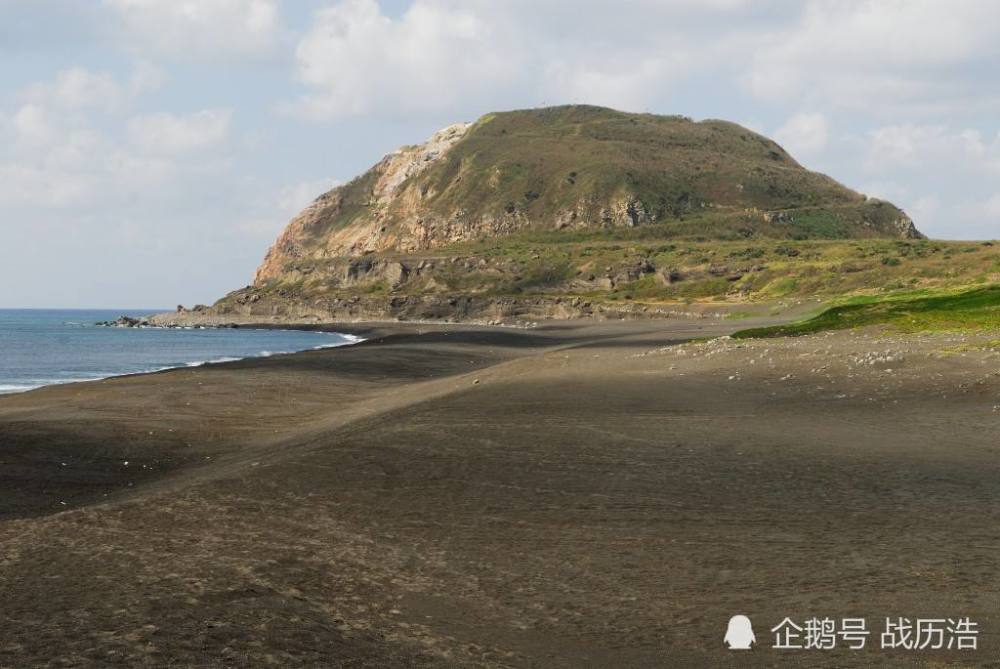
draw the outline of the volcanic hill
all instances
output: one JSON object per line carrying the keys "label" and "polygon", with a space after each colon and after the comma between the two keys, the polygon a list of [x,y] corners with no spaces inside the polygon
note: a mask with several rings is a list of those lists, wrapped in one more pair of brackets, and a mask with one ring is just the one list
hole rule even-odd
{"label": "volcanic hill", "polygon": [[[655,299],[695,298],[738,290],[754,266],[730,268],[697,251],[688,259],[669,256],[679,243],[775,243],[806,240],[923,239],[911,220],[897,206],[853,192],[829,177],[803,168],[776,142],[731,122],[622,112],[593,106],[565,106],[487,114],[473,123],[448,126],[420,145],[402,147],[350,182],[324,193],[292,220],[267,254],[251,285],[225,297],[210,310],[217,317],[235,316],[325,320],[351,318],[463,318],[520,315],[549,317],[590,315],[594,309],[565,306],[564,296],[597,298],[639,281],[638,288],[658,286],[662,291],[638,291]],[[615,242],[643,243],[646,248],[622,247]],[[692,289],[701,278],[715,287]]]}

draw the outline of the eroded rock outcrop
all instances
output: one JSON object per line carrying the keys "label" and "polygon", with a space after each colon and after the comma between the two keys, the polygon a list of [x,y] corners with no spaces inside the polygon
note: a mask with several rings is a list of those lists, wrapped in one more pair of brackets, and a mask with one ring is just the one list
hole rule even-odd
{"label": "eroded rock outcrop", "polygon": [[[383,235],[386,230],[382,222],[401,185],[445,156],[450,148],[465,134],[470,124],[458,123],[447,127],[436,133],[424,144],[401,148],[385,157],[367,173],[347,186],[361,181],[372,182],[368,199],[361,206],[366,210],[351,221],[349,225],[342,225],[341,219],[351,215],[360,203],[351,200],[344,187],[337,187],[320,196],[293,219],[268,251],[254,278],[256,284],[280,278],[288,264],[312,254],[319,258],[361,254],[386,249],[397,241],[396,237]],[[327,239],[319,238],[323,234],[328,234]]]}

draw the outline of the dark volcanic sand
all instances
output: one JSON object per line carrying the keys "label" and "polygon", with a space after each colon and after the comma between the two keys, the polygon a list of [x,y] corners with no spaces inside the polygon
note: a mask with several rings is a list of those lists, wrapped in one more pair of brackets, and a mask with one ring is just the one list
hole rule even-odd
{"label": "dark volcanic sand", "polygon": [[[546,325],[535,330],[403,326],[353,330],[374,339],[359,346],[46,389],[0,399],[0,666],[423,667],[1000,666],[1000,358],[975,337],[895,337],[851,333],[745,344],[727,340],[667,347],[689,337],[723,334],[747,322],[679,320],[659,323]],[[973,617],[980,625],[979,652],[877,650],[883,617]],[[770,628],[784,617],[867,617],[875,651],[774,651]],[[752,617],[761,647],[741,654],[723,650],[726,622],[736,612]]]}

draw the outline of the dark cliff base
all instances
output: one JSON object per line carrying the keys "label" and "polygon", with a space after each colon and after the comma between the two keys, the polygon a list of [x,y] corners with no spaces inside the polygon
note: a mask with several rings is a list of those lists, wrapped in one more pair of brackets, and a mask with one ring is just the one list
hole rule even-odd
{"label": "dark cliff base", "polygon": [[[693,321],[546,324],[534,330],[358,325],[347,329],[370,339],[358,346],[53,388],[0,399],[0,624],[0,666],[317,667],[511,666],[521,667],[890,666],[990,666],[1000,637],[995,551],[1000,542],[1000,474],[997,456],[998,359],[973,336],[887,338],[872,332],[741,343],[726,340],[674,349],[671,343],[755,324],[704,319]],[[814,651],[782,656],[766,630],[785,617],[867,617],[876,643],[884,616],[970,616],[981,624],[980,652]],[[726,621],[737,612],[752,617],[762,647],[737,657],[722,650]]]}

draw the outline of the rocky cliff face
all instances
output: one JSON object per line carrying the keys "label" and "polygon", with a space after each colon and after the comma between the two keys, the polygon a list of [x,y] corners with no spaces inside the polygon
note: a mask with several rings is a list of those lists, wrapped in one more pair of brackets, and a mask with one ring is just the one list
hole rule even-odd
{"label": "rocky cliff face", "polygon": [[[359,180],[371,185],[363,215],[356,217],[352,225],[338,226],[339,220],[350,216],[357,203],[350,201],[350,195],[341,186],[323,194],[291,221],[268,252],[254,279],[258,285],[269,280],[280,278],[288,263],[312,253],[322,257],[350,256],[385,249],[398,240],[384,236],[384,223],[389,207],[406,181],[418,175],[446,155],[448,151],[467,131],[469,124],[459,122],[436,133],[424,144],[401,148],[384,158]],[[317,233],[329,230],[330,234],[326,239],[317,240]]]}

